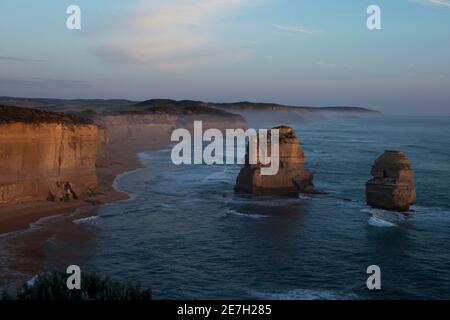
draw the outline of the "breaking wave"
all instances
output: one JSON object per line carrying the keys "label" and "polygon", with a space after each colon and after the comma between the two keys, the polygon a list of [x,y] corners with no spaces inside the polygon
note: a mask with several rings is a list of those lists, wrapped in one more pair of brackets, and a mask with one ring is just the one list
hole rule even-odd
{"label": "breaking wave", "polygon": [[89,216],[91,217],[87,217],[78,219],[71,221],[75,224],[84,224],[95,225],[99,223],[100,217],[98,216]]}
{"label": "breaking wave", "polygon": [[228,209],[227,215],[232,215],[240,217],[244,217],[256,219],[264,218],[268,218],[270,216],[266,215],[260,214],[242,213],[235,210],[230,209],[229,211]]}
{"label": "breaking wave", "polygon": [[389,228],[392,227],[396,227],[397,225],[393,223],[382,219],[376,216],[372,216],[368,221],[368,223],[370,226],[377,227],[385,227]]}

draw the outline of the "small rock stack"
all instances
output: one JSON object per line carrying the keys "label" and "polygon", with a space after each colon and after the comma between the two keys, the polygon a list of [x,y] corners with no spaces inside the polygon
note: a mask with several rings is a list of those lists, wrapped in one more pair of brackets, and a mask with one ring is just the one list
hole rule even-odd
{"label": "small rock stack", "polygon": [[[247,147],[246,164],[241,170],[236,182],[235,191],[239,192],[290,195],[296,196],[300,193],[314,193],[313,176],[311,172],[304,169],[306,160],[301,145],[292,128],[285,126],[272,128],[279,130],[279,172],[275,175],[261,175],[261,164],[250,165],[248,162],[249,156]],[[268,147],[270,151],[270,138],[268,138]]]}
{"label": "small rock stack", "polygon": [[377,208],[398,211],[408,211],[411,205],[416,202],[416,190],[415,185],[414,172],[407,157],[404,153],[397,151],[385,151],[375,162],[372,169],[371,174],[374,177],[366,183],[366,195],[368,205]]}

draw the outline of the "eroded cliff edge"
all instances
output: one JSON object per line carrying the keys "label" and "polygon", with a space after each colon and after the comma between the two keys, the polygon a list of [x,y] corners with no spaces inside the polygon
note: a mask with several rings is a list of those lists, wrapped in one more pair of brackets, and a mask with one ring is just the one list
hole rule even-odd
{"label": "eroded cliff edge", "polygon": [[84,199],[94,194],[98,184],[96,172],[96,164],[101,146],[106,138],[104,131],[91,121],[70,115],[39,110],[0,105],[0,204],[10,204],[37,201],[65,201],[75,199]]}

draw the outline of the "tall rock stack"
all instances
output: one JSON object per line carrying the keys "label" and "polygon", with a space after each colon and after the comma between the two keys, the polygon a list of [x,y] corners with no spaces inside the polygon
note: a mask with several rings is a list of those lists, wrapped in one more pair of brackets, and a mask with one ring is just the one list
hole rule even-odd
{"label": "tall rock stack", "polygon": [[[301,145],[292,128],[285,126],[272,128],[279,130],[279,172],[275,175],[261,175],[261,164],[256,164],[252,165],[248,163],[249,156],[247,147],[246,164],[241,170],[236,182],[235,191],[247,193],[259,193],[289,195],[297,195],[300,193],[314,193],[313,176],[311,172],[304,169],[306,160]],[[268,144],[269,151],[270,149],[270,144]],[[270,143],[270,137],[267,141]]]}
{"label": "tall rock stack", "polygon": [[385,151],[375,162],[372,169],[371,174],[374,177],[366,183],[366,191],[367,203],[372,207],[396,211],[408,211],[411,205],[416,202],[416,190],[415,185],[414,172],[407,157],[404,153],[397,151]]}

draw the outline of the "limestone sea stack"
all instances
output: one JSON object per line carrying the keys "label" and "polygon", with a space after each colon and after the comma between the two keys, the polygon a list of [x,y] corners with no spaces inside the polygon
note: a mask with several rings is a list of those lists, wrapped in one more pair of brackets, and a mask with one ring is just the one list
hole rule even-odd
{"label": "limestone sea stack", "polygon": [[366,185],[366,191],[367,203],[372,207],[396,211],[408,211],[411,205],[416,202],[416,192],[414,172],[406,155],[399,151],[385,151],[375,162],[372,169],[371,174],[374,177],[368,181]]}
{"label": "limestone sea stack", "polygon": [[[241,170],[237,179],[235,190],[236,192],[290,195],[296,196],[300,193],[314,193],[313,176],[311,172],[304,169],[306,161],[300,142],[292,128],[285,126],[281,126],[273,128],[279,130],[279,172],[275,175],[261,175],[261,164],[256,164],[252,165],[248,163],[249,156],[247,147],[246,162],[245,166]],[[271,138],[268,138],[269,143]]]}

